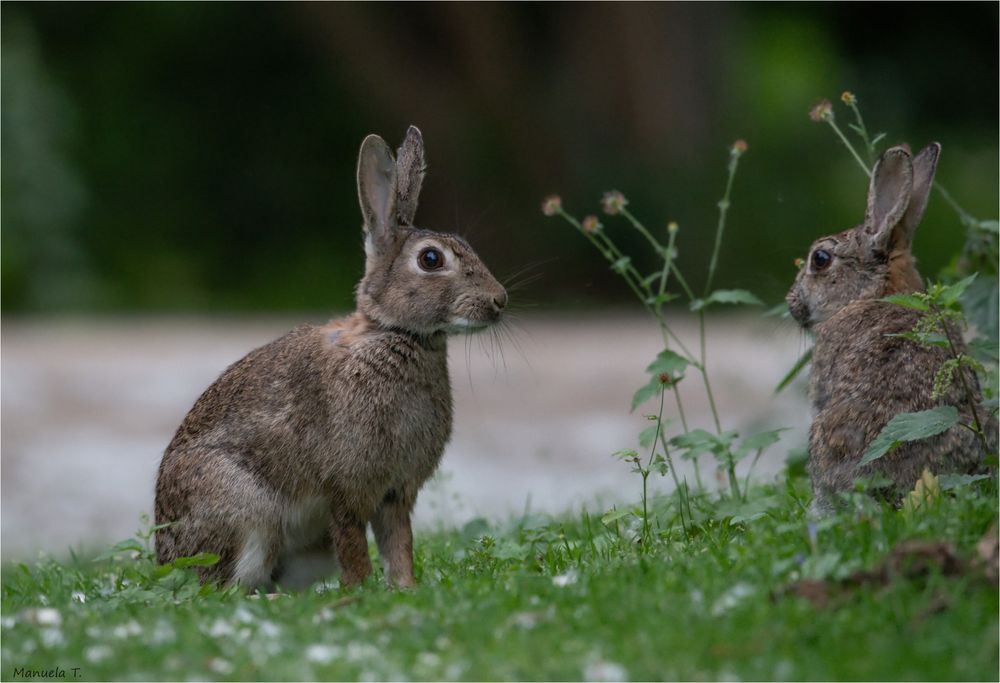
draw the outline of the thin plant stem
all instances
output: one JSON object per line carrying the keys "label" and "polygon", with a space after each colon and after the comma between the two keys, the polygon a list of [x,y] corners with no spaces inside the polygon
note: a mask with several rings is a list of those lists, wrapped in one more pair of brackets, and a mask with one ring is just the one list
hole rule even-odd
{"label": "thin plant stem", "polygon": [[730,204],[730,195],[741,153],[733,149],[728,167],[728,173],[724,196],[718,203],[719,215],[712,255],[710,260],[704,295],[707,297],[710,291],[718,261],[718,256],[724,232],[727,214]]}
{"label": "thin plant stem", "polygon": [[643,536],[644,546],[647,542],[649,529],[647,500],[648,488],[648,477],[651,470],[655,454],[657,440],[659,439],[662,429],[662,418],[664,406],[664,385],[661,385],[659,396],[659,408],[657,416],[656,429],[652,443],[647,463],[645,468],[639,468],[643,478],[642,495],[643,517]]}
{"label": "thin plant stem", "polygon": [[758,449],[745,477],[743,491],[745,496],[749,489],[750,480],[752,472],[763,453],[764,449]]}
{"label": "thin plant stem", "polygon": [[664,250],[662,246],[642,223],[630,212],[625,208],[623,206],[620,210],[621,215],[627,218],[632,225],[648,240],[658,254],[662,255]]}
{"label": "thin plant stem", "polygon": [[[619,258],[621,258],[621,253],[613,243],[600,231],[597,233],[606,241],[603,244],[593,233],[586,231],[577,219],[560,208],[557,213],[573,226],[596,247],[609,262],[613,263]],[[646,302],[646,298],[639,289],[639,285],[635,284],[630,276],[623,271],[622,275],[626,282],[646,308],[650,308]]]}
{"label": "thin plant stem", "polygon": [[714,398],[708,374],[706,363],[706,342],[704,309],[698,310],[699,322],[699,332],[701,359],[700,369],[715,427],[718,434],[722,434],[721,424],[717,407]]}
{"label": "thin plant stem", "polygon": [[[982,429],[982,424],[979,419],[975,404],[975,397],[966,380],[965,369],[960,360],[960,355],[957,350],[957,346],[952,337],[952,335],[946,320],[942,317],[939,324],[948,342],[952,357],[959,360],[957,370],[959,377],[973,420],[974,430],[980,441],[984,453],[988,453],[990,449]],[[939,309],[935,305],[934,309],[936,313],[939,313]]]}
{"label": "thin plant stem", "polygon": [[[719,215],[712,255],[709,264],[703,298],[708,298],[717,265],[718,257],[725,228],[727,214],[730,203],[730,196],[741,153],[734,147],[731,152],[726,185],[723,197],[718,203]],[[718,412],[707,371],[705,319],[704,306],[698,310],[701,371],[717,434],[721,434],[722,430]]]}
{"label": "thin plant stem", "polygon": [[[683,503],[683,495],[680,482],[677,476],[672,457],[664,432],[659,427],[659,421],[658,426],[657,436],[664,450],[668,468],[674,481],[678,497],[678,509],[685,535],[687,537],[687,527],[684,516]],[[661,387],[660,416],[658,420],[662,417],[663,401],[663,396],[664,392]],[[655,439],[654,441],[654,451],[655,449]]]}
{"label": "thin plant stem", "polygon": [[980,221],[964,210],[944,187],[934,181],[933,186],[956,213],[963,224],[967,227],[978,227]]}
{"label": "thin plant stem", "polygon": [[871,172],[866,164],[840,129],[831,115],[823,118],[828,123],[838,136],[864,171],[867,176],[871,178]]}
{"label": "thin plant stem", "polygon": [[857,123],[857,130],[865,144],[868,158],[869,164],[873,164],[875,159],[875,151],[874,144],[872,143],[863,120],[860,110],[852,97],[848,104],[855,116]]}

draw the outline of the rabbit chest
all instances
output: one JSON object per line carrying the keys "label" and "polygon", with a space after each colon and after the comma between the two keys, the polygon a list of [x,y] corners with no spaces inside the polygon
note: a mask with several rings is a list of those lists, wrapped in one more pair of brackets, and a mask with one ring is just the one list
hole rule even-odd
{"label": "rabbit chest", "polygon": [[329,420],[326,473],[334,484],[351,488],[354,494],[368,493],[380,500],[390,489],[414,491],[435,471],[452,430],[453,410],[444,336],[427,340],[392,332],[371,332],[355,336],[345,332],[334,331],[326,334],[329,352],[332,356],[331,381],[326,383]]}

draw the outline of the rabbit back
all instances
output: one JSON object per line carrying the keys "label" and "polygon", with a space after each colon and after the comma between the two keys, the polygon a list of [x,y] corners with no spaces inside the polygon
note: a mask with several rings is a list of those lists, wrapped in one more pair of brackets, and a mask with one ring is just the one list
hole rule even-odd
{"label": "rabbit back", "polygon": [[[951,356],[945,348],[925,345],[894,335],[912,330],[923,313],[876,299],[851,303],[817,327],[810,380],[810,393],[815,413],[810,431],[809,468],[820,509],[830,509],[834,493],[850,490],[855,478],[880,475],[892,480],[896,497],[912,488],[925,467],[936,473],[974,471],[982,461],[983,453],[974,433],[959,424],[942,433],[926,439],[904,443],[875,461],[859,466],[862,456],[883,428],[897,413],[927,410],[942,404],[958,407],[962,422],[971,423],[972,418],[958,378],[938,399],[931,398],[936,370]],[[978,384],[971,372],[965,375],[979,400]]]}

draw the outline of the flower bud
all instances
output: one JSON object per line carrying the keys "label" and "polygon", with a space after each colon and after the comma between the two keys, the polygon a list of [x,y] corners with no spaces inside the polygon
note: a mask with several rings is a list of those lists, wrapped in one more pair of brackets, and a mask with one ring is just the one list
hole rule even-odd
{"label": "flower bud", "polygon": [[543,200],[542,207],[542,211],[545,216],[553,216],[559,213],[561,209],[561,198],[557,195],[550,195]]}
{"label": "flower bud", "polygon": [[810,110],[809,115],[810,119],[815,122],[821,122],[833,120],[834,116],[832,106],[829,100],[824,99],[819,102]]}
{"label": "flower bud", "polygon": [[614,215],[619,214],[628,203],[628,201],[620,191],[613,190],[604,194],[601,202],[604,212],[609,215]]}
{"label": "flower bud", "polygon": [[589,234],[598,231],[602,226],[598,219],[595,215],[587,215],[582,222],[582,227],[583,231]]}

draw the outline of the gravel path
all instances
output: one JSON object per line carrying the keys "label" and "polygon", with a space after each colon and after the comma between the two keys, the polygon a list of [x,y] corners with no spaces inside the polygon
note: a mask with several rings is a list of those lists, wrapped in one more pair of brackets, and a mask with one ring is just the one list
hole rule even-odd
{"label": "gravel path", "polygon": [[[113,319],[4,319],[2,330],[2,463],[0,467],[2,550],[5,561],[30,556],[40,551],[61,555],[68,546],[90,548],[129,536],[139,525],[139,513],[151,510],[155,472],[162,450],[195,398],[226,366],[251,349],[273,339],[299,321],[290,320],[121,318]],[[660,348],[658,333],[645,317],[604,314],[572,317],[550,315],[523,318],[517,337],[521,351],[505,344],[504,359],[489,353],[488,337],[451,342],[451,366],[456,405],[456,428],[438,476],[423,490],[416,514],[416,525],[460,524],[476,516],[501,517],[525,510],[557,512],[587,504],[591,509],[637,498],[637,479],[609,454],[621,448],[637,446],[637,434],[647,424],[641,414],[628,414],[631,395],[644,380],[643,370]],[[758,466],[759,476],[770,476],[781,467],[786,448],[802,444],[810,416],[801,383],[776,398],[770,392],[804,347],[800,336],[788,323],[738,315],[710,319],[708,353],[713,383],[724,426],[748,432],[781,426],[794,427]],[[710,427],[710,416],[695,374],[681,384],[689,420],[695,426]],[[696,341],[695,320],[682,317],[675,326],[685,343]],[[654,482],[665,489],[670,479]]]}

